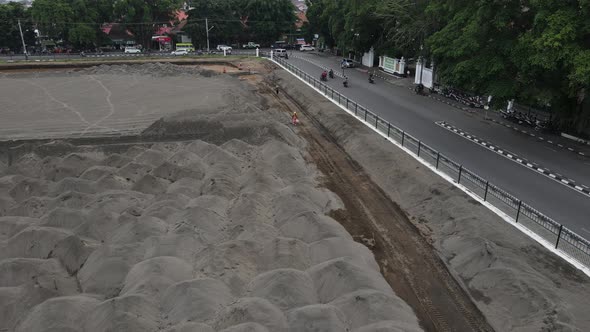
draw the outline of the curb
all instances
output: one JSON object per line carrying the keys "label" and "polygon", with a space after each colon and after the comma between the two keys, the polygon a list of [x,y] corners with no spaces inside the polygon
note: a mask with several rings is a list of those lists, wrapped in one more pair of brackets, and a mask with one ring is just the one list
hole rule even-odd
{"label": "curb", "polygon": [[578,185],[572,180],[562,176],[527,160],[517,155],[478,138],[477,137],[452,126],[443,121],[435,122],[435,123],[440,126],[479,145],[505,157],[536,172],[544,175],[579,192],[584,194],[590,197],[590,188],[584,185]]}

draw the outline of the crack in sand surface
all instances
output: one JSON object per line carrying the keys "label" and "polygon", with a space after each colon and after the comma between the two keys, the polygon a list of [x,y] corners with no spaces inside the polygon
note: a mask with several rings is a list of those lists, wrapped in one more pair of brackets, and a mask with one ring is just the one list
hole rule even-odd
{"label": "crack in sand surface", "polygon": [[[99,124],[109,118],[115,113],[115,109],[114,105],[111,100],[112,92],[112,91],[105,86],[102,82],[94,76],[90,75],[90,79],[98,83],[106,93],[106,97],[105,98],[108,105],[110,109],[109,114],[97,121],[91,124],[86,128],[83,131],[81,135],[83,135],[87,133],[91,128],[99,128],[98,125]],[[111,128],[110,128],[106,128],[113,131],[115,130]],[[101,128],[105,128],[107,127],[103,127]]]}

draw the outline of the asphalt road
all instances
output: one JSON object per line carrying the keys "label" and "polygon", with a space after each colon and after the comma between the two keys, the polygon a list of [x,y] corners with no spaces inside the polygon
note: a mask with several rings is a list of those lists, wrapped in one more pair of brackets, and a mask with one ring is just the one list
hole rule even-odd
{"label": "asphalt road", "polygon": [[[486,120],[480,116],[462,111],[430,98],[419,96],[409,89],[407,83],[391,84],[377,78],[374,85],[367,83],[367,73],[357,69],[346,69],[345,74],[349,77],[350,87],[345,89],[342,85],[342,79],[338,77],[328,82],[330,86],[370,109],[384,119],[399,127],[493,183],[526,202],[541,212],[556,220],[585,238],[590,238],[590,197],[574,190],[548,177],[535,172],[463,138],[435,124],[438,121],[445,121],[462,130],[466,131],[573,180],[577,183],[590,186],[590,158],[579,156],[566,150],[553,149],[513,130]],[[339,58],[309,53],[294,52],[288,61],[315,77],[319,77],[322,70],[319,66],[331,68],[341,73],[339,66]]]}

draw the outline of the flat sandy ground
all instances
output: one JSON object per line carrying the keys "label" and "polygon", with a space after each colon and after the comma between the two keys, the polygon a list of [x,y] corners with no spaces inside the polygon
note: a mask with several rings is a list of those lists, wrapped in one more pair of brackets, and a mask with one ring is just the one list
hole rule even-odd
{"label": "flat sandy ground", "polygon": [[[2,105],[0,127],[0,140],[74,136],[88,136],[138,133],[156,120],[164,116],[191,109],[215,108],[225,106],[222,96],[229,93],[229,88],[224,80],[214,76],[204,81],[194,79],[204,71],[193,66],[181,67],[174,67],[158,64],[147,64],[140,67],[123,65],[116,68],[94,68],[64,71],[20,72],[7,72],[0,74],[0,105]],[[213,64],[211,69],[221,71],[223,67]],[[231,73],[236,71],[231,66]]]}

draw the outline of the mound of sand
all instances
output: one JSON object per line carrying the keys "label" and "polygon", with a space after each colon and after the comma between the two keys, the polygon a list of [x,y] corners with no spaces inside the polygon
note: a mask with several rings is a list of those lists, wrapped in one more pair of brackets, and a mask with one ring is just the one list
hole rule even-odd
{"label": "mound of sand", "polygon": [[[367,248],[353,241],[343,227],[325,214],[342,203],[332,194],[316,186],[315,175],[297,151],[285,143],[272,140],[258,146],[234,139],[220,146],[200,141],[173,147],[174,152],[159,146],[129,149],[129,154],[106,155],[94,165],[85,162],[81,167],[65,167],[68,176],[57,177],[55,172],[40,172],[41,178],[3,176],[0,180],[14,197],[17,211],[32,207],[32,202],[41,202],[38,212],[0,218],[0,253],[4,263],[23,258],[54,262],[63,272],[62,283],[66,293],[55,291],[47,297],[39,296],[25,305],[12,302],[2,320],[4,327],[23,331],[45,326],[65,330],[76,330],[75,322],[80,322],[91,331],[114,329],[134,331],[155,329],[163,323],[169,331],[183,331],[198,326],[204,330],[226,331],[277,331],[288,328],[297,332],[305,327],[336,331],[350,329],[394,319],[419,329],[413,311],[395,295],[379,273],[376,262]],[[51,157],[54,165],[69,165],[75,153],[62,158]],[[6,291],[3,297],[15,301],[23,292],[16,283],[13,293]],[[33,296],[36,288],[28,288],[29,297]],[[69,199],[65,200],[61,191],[67,191]],[[78,203],[63,204],[71,199]]]}
{"label": "mound of sand", "polygon": [[[0,330],[123,331],[351,331],[355,328],[379,329],[393,321],[410,331],[420,330],[414,313],[395,294],[380,274],[374,258],[367,248],[355,242],[340,224],[325,214],[343,206],[336,194],[319,187],[317,171],[302,158],[304,145],[291,128],[282,124],[283,115],[268,109],[250,88],[232,92],[230,108],[219,110],[188,111],[176,117],[161,120],[150,131],[172,132],[179,124],[192,133],[203,129],[208,140],[170,143],[153,143],[96,152],[71,146],[68,154],[39,156],[34,152],[17,158],[0,176],[0,186],[6,194],[0,201],[0,315]],[[98,67],[84,70],[81,74],[179,75],[176,66],[156,64],[147,66]],[[198,68],[186,71],[183,67],[182,76],[202,73]]]}

